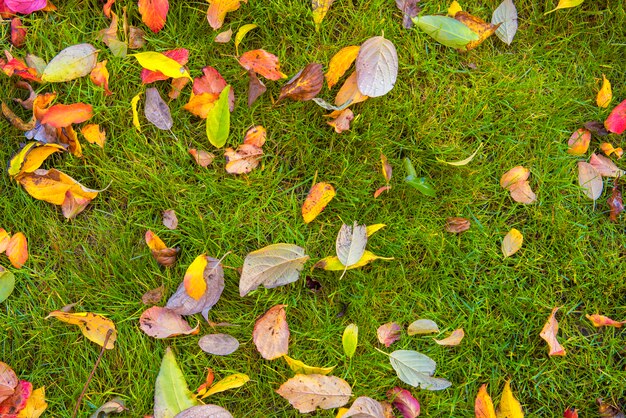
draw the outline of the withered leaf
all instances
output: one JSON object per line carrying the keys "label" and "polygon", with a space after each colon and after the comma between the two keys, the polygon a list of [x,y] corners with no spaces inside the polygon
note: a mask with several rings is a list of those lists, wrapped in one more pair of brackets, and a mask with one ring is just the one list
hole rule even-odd
{"label": "withered leaf", "polygon": [[153,306],[142,313],[140,320],[140,327],[143,332],[152,337],[160,339],[183,335],[197,334],[199,331],[199,325],[192,329],[188,323],[184,320],[180,314],[176,313],[169,309],[157,306]]}
{"label": "withered leaf", "polygon": [[280,304],[271,308],[256,321],[253,332],[253,341],[262,357],[267,360],[272,360],[280,357],[288,353],[290,331],[286,319],[285,305]]}
{"label": "withered leaf", "polygon": [[169,229],[171,230],[175,230],[177,228],[178,224],[178,220],[176,214],[176,212],[172,209],[170,209],[163,212],[163,225]]}
{"label": "withered leaf", "polygon": [[250,70],[248,71],[249,81],[248,104],[249,108],[267,89],[263,82],[259,80],[254,71]]}
{"label": "withered leaf", "polygon": [[158,287],[150,290],[145,293],[144,294],[141,299],[143,304],[148,305],[154,305],[160,302],[163,297],[165,290],[164,284]]}
{"label": "withered leaf", "polygon": [[327,409],[340,407],[346,404],[349,400],[352,394],[349,384],[344,380],[334,376],[327,376],[318,374],[304,375],[298,374],[283,384],[276,392],[281,396],[289,401],[292,406],[302,413],[314,412],[316,408]]}
{"label": "withered leaf", "polygon": [[236,351],[239,346],[238,340],[227,334],[209,334],[211,335],[206,335],[201,338],[198,343],[200,347],[204,352],[215,355],[226,356]]}
{"label": "withered leaf", "polygon": [[420,0],[395,0],[396,7],[402,11],[403,17],[403,27],[407,29],[411,29],[413,25],[412,18],[417,16],[421,10],[421,8],[418,4]]}
{"label": "withered leaf", "polygon": [[624,211],[624,207],[621,190],[620,192],[618,181],[619,177],[615,182],[612,191],[611,196],[609,197],[607,202],[610,208],[610,220],[617,223],[619,214]]}
{"label": "withered leaf", "polygon": [[[339,112],[335,119],[332,120],[326,123],[333,127],[336,133],[341,133],[350,129],[350,123],[354,118],[354,114],[351,109],[347,108]],[[338,112],[334,112],[330,115],[334,115]]]}
{"label": "withered leaf", "polygon": [[287,98],[297,101],[305,101],[310,100],[316,96],[322,89],[324,80],[323,67],[320,63],[310,63],[284,86],[282,87],[277,101]]}
{"label": "withered leaf", "polygon": [[146,117],[153,125],[162,130],[171,130],[173,124],[173,120],[171,116],[170,110],[166,102],[162,98],[156,88],[148,88],[146,91],[146,95],[144,111]]}
{"label": "withered leaf", "polygon": [[451,233],[460,233],[466,231],[470,229],[470,222],[468,219],[460,217],[451,217],[446,219],[446,223],[445,230]]}
{"label": "withered leaf", "polygon": [[197,150],[192,148],[188,150],[189,154],[193,157],[197,164],[205,168],[209,166],[213,162],[215,155],[204,150]]}

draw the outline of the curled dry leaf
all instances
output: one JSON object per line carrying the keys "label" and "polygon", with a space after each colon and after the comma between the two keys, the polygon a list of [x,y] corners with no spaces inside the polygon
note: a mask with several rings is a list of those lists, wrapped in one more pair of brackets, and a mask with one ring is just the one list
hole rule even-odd
{"label": "curled dry leaf", "polygon": [[42,80],[48,82],[63,82],[86,76],[90,73],[97,63],[97,50],[90,44],[85,43],[71,46],[63,50],[51,60],[45,68],[41,77]]}
{"label": "curled dry leaf", "polygon": [[619,160],[623,155],[624,151],[621,147],[617,148],[614,148],[612,144],[605,142],[604,142],[600,144],[600,148],[602,151],[606,156],[610,156],[611,154],[615,154]]}
{"label": "curled dry leaf", "polygon": [[[212,0],[209,7],[207,11],[207,19],[210,26],[215,30],[221,28],[227,13],[238,10],[240,6],[240,0]],[[242,1],[247,2],[246,0]]]}
{"label": "curled dry leaf", "polygon": [[220,33],[215,37],[214,42],[219,43],[226,43],[230,42],[233,33],[232,29],[229,28],[229,29]]}
{"label": "curled dry leaf", "polygon": [[250,380],[248,376],[240,373],[236,373],[228,376],[212,385],[202,396],[202,400],[203,399],[213,394],[222,392],[231,389],[237,388],[242,386]]}
{"label": "curled dry leaf", "polygon": [[277,305],[271,308],[256,321],[253,332],[253,339],[254,343],[262,357],[267,360],[272,360],[288,354],[289,338],[290,333],[286,317],[285,305]]}
{"label": "curled dry leaf", "polygon": [[225,356],[230,354],[237,350],[239,346],[239,343],[237,339],[227,334],[209,334],[211,335],[206,335],[201,338],[198,343],[200,347],[204,352],[215,355]]}
{"label": "curled dry leaf", "polygon": [[464,330],[461,328],[452,332],[450,336],[441,340],[434,339],[435,342],[440,345],[447,346],[456,346],[460,344],[465,335]]}
{"label": "curled dry leaf", "polygon": [[512,228],[507,234],[504,238],[501,245],[501,249],[503,254],[505,258],[510,256],[514,254],[521,248],[523,241],[523,235],[518,229]]}
{"label": "curled dry leaf", "polygon": [[385,418],[384,410],[381,403],[371,398],[364,396],[360,396],[354,401],[352,405],[342,416],[346,418],[350,417],[361,418]]}
{"label": "curled dry leaf", "polygon": [[352,391],[348,383],[344,380],[334,376],[328,376],[316,374],[306,375],[302,375],[298,374],[283,384],[276,392],[290,403],[295,408],[302,413],[314,412],[316,408],[327,409],[337,408],[347,404],[352,395]]}
{"label": "curled dry leaf", "polygon": [[579,156],[584,155],[588,150],[591,139],[591,132],[584,128],[580,128],[571,135],[568,141],[568,153],[572,155]]}
{"label": "curled dry leaf", "polygon": [[626,416],[619,408],[610,404],[603,402],[602,398],[597,398],[596,402],[598,406],[598,411],[601,418],[625,418]]}
{"label": "curled dry leaf", "polygon": [[329,68],[325,75],[325,76],[329,90],[334,86],[350,67],[357,58],[360,46],[349,46],[343,48],[332,57],[329,63]]}
{"label": "curled dry leaf", "polygon": [[267,131],[264,127],[260,125],[256,125],[248,130],[245,135],[244,140],[244,144],[252,145],[260,148],[265,144],[267,136]]}
{"label": "curled dry leaf", "polygon": [[514,396],[511,389],[510,385],[510,381],[507,381],[503,390],[499,406],[496,415],[497,417],[510,418],[523,418],[524,414],[520,403]]}
{"label": "curled dry leaf", "polygon": [[248,103],[249,108],[267,89],[266,86],[258,79],[255,72],[251,70],[248,71],[249,80]]}
{"label": "curled dry leaf", "polygon": [[180,335],[194,335],[199,333],[199,325],[193,328],[183,319],[181,315],[176,313],[169,309],[157,306],[153,306],[142,313],[139,321],[141,330],[148,335],[155,338],[160,339],[172,337]]}
{"label": "curled dry leaf", "polygon": [[354,118],[354,114],[352,110],[348,108],[341,111],[337,111],[330,114],[331,117],[336,115],[336,118],[332,120],[327,122],[327,124],[333,127],[336,133],[341,133],[350,129],[350,123]]}
{"label": "curled dry leaf", "polygon": [[169,8],[169,4],[168,0],[138,0],[138,8],[143,22],[155,33],[157,33],[161,31],[165,25]]}
{"label": "curled dry leaf", "polygon": [[117,334],[114,323],[110,320],[100,315],[88,312],[78,313],[68,313],[60,311],[52,311],[45,319],[52,317],[64,322],[78,326],[86,338],[103,347],[110,330],[110,334],[105,349],[113,349]]}
{"label": "curled dry leaf", "polygon": [[180,249],[176,248],[168,248],[162,240],[155,234],[150,230],[148,230],[145,235],[145,239],[146,243],[150,249],[154,258],[157,262],[165,267],[169,267],[173,265],[176,261]]}
{"label": "curled dry leaf", "polygon": [[192,148],[188,150],[189,154],[193,157],[197,164],[204,168],[208,167],[212,163],[215,158],[215,155],[204,150],[197,150]]}
{"label": "curled dry leaf", "polygon": [[239,62],[242,67],[247,70],[251,70],[270,80],[278,80],[282,78],[286,78],[286,75],[280,72],[280,65],[278,57],[262,49],[258,49],[246,52],[239,58]]}
{"label": "curled dry leaf", "polygon": [[178,224],[178,220],[176,214],[176,212],[172,209],[168,209],[170,210],[165,210],[162,215],[163,215],[163,220],[162,218],[163,225],[167,228],[171,230],[175,230],[177,228]]}
{"label": "curled dry leaf", "polygon": [[600,174],[593,165],[579,160],[578,165],[578,178],[579,184],[583,189],[584,194],[590,199],[595,201],[602,195],[603,187],[603,182]]}
{"label": "curled dry leaf", "polygon": [[487,385],[483,384],[480,388],[478,393],[476,397],[474,409],[476,418],[496,418],[496,414],[493,402],[487,391]]}
{"label": "curled dry leaf", "polygon": [[446,219],[445,230],[450,233],[461,233],[470,229],[470,222],[468,219],[460,217],[451,217]]}
{"label": "curled dry leaf", "polygon": [[307,224],[313,221],[336,195],[336,191],[332,185],[324,182],[320,182],[315,184],[310,190],[304,202],[301,210],[304,221]]}
{"label": "curled dry leaf", "polygon": [[596,98],[596,102],[599,107],[604,108],[608,107],[612,99],[612,93],[611,84],[604,74],[602,74],[603,82],[601,88],[598,93]]}
{"label": "curled dry leaf", "polygon": [[127,410],[124,400],[116,397],[109,401],[104,404],[93,413],[89,418],[108,418],[110,414],[117,413],[121,413]]}
{"label": "curled dry leaf", "polygon": [[626,171],[619,169],[612,160],[604,156],[593,153],[590,159],[589,164],[593,166],[600,175],[604,177],[622,177],[626,175]]}
{"label": "curled dry leaf", "polygon": [[61,206],[63,216],[67,219],[73,219],[79,214],[86,209],[91,200],[80,195],[76,196],[71,190],[67,190],[65,196],[65,198]]}
{"label": "curled dry leaf", "polygon": [[402,328],[397,323],[391,322],[380,326],[377,330],[377,336],[380,343],[385,345],[385,347],[390,347],[391,344],[399,340],[401,335]]}
{"label": "curled dry leaf", "polygon": [[616,179],[612,191],[611,195],[608,199],[607,202],[610,208],[610,220],[614,222],[618,222],[618,217],[620,213],[624,211],[624,206],[621,192],[618,186],[619,186],[618,179]]}
{"label": "curled dry leaf", "polygon": [[7,246],[5,252],[11,263],[13,267],[17,268],[21,268],[25,264],[28,259],[29,255],[28,250],[28,245],[26,237],[22,232],[18,232],[13,235],[8,241]]}
{"label": "curled dry leaf", "polygon": [[148,305],[154,305],[158,303],[162,300],[165,290],[164,284],[158,287],[150,290],[143,294],[141,299],[143,304]]}
{"label": "curled dry leaf", "polygon": [[409,336],[415,335],[419,335],[439,332],[439,328],[437,324],[433,321],[428,319],[418,319],[409,325],[407,331]]}
{"label": "curled dry leaf", "polygon": [[283,356],[283,357],[289,366],[292,371],[297,374],[302,374],[306,375],[313,374],[327,375],[332,372],[335,366],[331,367],[315,367],[307,365],[301,361],[292,358],[286,355]]}
{"label": "curled dry leaf", "polygon": [[624,100],[614,108],[604,123],[604,127],[608,131],[619,135],[626,131],[626,100]]}
{"label": "curled dry leaf", "polygon": [[603,315],[597,314],[590,315],[586,314],[585,317],[592,322],[593,326],[595,327],[610,326],[618,328],[622,327],[623,324],[626,324],[626,321],[616,321],[608,317]]}
{"label": "curled dry leaf", "polygon": [[321,90],[323,86],[323,68],[321,64],[316,63],[309,64],[295,76],[285,85],[281,89],[277,102],[285,98],[289,98],[295,101],[305,101],[310,100],[316,96]]}
{"label": "curled dry leaf", "polygon": [[565,356],[566,352],[564,348],[560,345],[557,339],[558,327],[559,329],[558,323],[555,317],[557,310],[558,312],[559,307],[555,307],[552,311],[549,317],[540,334],[540,337],[545,340],[548,344],[550,349],[549,354],[551,356]]}
{"label": "curled dry leaf", "polygon": [[400,412],[403,418],[417,418],[420,414],[420,405],[417,399],[407,390],[399,387],[395,387],[386,392],[386,396]]}

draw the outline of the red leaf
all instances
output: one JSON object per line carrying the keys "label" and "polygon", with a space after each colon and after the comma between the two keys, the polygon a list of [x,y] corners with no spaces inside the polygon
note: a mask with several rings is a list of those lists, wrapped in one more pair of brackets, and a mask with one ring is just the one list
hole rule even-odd
{"label": "red leaf", "polygon": [[27,33],[25,28],[22,24],[21,20],[18,18],[12,18],[10,27],[11,33],[10,38],[11,42],[15,47],[20,48],[24,45],[25,41],[26,33]]}
{"label": "red leaf", "polygon": [[169,5],[168,0],[139,0],[138,5],[142,20],[154,33],[158,33],[165,26]]}
{"label": "red leaf", "polygon": [[286,75],[280,72],[280,65],[278,57],[262,49],[257,49],[245,53],[239,58],[239,62],[242,67],[247,70],[251,70],[271,80],[278,80],[282,78],[286,78]]}
{"label": "red leaf", "polygon": [[626,100],[624,100],[614,108],[609,116],[606,120],[604,124],[605,128],[609,131],[618,134],[622,134],[626,129]]}
{"label": "red leaf", "polygon": [[42,9],[46,7],[47,1],[45,0],[4,0],[6,7],[10,10],[17,13],[25,14],[29,14]]}
{"label": "red leaf", "polygon": [[[228,83],[225,80],[217,70],[210,66],[203,67],[203,76],[194,79],[193,84],[193,92],[195,95],[199,95],[203,93],[210,93],[218,96]],[[235,100],[234,90],[231,88],[229,92],[229,108],[231,112],[234,110]]]}
{"label": "red leaf", "polygon": [[93,116],[92,106],[84,103],[76,103],[71,105],[57,104],[50,107],[42,118],[40,122],[56,128],[69,127],[71,124],[83,122],[89,119]]}
{"label": "red leaf", "polygon": [[16,75],[27,80],[31,80],[41,82],[41,80],[37,73],[36,69],[28,67],[24,62],[20,60],[13,57],[9,52],[5,51],[7,58],[8,62],[3,61],[5,60],[0,59],[0,67],[4,73],[8,76]]}
{"label": "red leaf", "polygon": [[578,410],[577,410],[574,408],[569,408],[564,412],[563,417],[566,418],[578,418]]}
{"label": "red leaf", "polygon": [[[172,59],[179,63],[182,67],[187,64],[189,56],[189,51],[184,48],[177,48],[179,49],[170,50],[162,53],[167,57]],[[153,71],[145,69],[142,69],[141,74],[142,83],[147,84],[158,81],[165,80],[171,78],[158,71]]]}
{"label": "red leaf", "polygon": [[392,322],[380,326],[377,331],[377,336],[380,343],[385,345],[385,347],[388,347],[395,342],[400,339],[401,333],[402,328],[397,324]]}
{"label": "red leaf", "polygon": [[405,389],[399,387],[395,387],[387,392],[387,397],[400,412],[404,418],[415,418],[420,415],[420,405],[417,399],[412,396],[411,392]]}
{"label": "red leaf", "polygon": [[17,417],[17,415],[26,405],[28,399],[32,393],[32,386],[31,382],[20,380],[12,396],[0,403],[0,417],[9,417],[7,418]]}

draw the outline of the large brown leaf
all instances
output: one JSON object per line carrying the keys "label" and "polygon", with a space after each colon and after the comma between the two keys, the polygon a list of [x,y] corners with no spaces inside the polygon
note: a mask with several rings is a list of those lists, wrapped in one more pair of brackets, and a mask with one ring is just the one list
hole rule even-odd
{"label": "large brown leaf", "polygon": [[287,98],[297,101],[305,101],[313,99],[321,90],[323,86],[324,77],[322,64],[317,63],[309,64],[284,86],[282,87],[277,101]]}
{"label": "large brown leaf", "polygon": [[285,305],[280,304],[271,308],[262,316],[256,321],[253,332],[253,340],[258,350],[262,357],[268,360],[272,360],[288,354],[289,337],[290,333],[286,318]]}
{"label": "large brown leaf", "polygon": [[346,404],[349,400],[352,394],[349,384],[344,380],[334,376],[328,376],[317,374],[304,375],[298,374],[283,384],[277,391],[278,394],[289,401],[292,406],[302,413],[314,412],[316,408],[327,409],[340,407]]}

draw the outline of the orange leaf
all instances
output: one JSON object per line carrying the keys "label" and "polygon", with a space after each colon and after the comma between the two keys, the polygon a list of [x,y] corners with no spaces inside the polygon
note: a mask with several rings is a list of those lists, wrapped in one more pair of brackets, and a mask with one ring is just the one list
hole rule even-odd
{"label": "orange leaf", "polygon": [[350,105],[365,101],[369,97],[362,94],[358,89],[357,84],[357,80],[356,71],[354,71],[346,80],[340,89],[335,99],[335,105],[340,106],[349,101],[350,101]]}
{"label": "orange leaf", "polygon": [[169,5],[168,0],[139,0],[138,7],[143,21],[154,33],[158,33],[165,26]]}
{"label": "orange leaf", "polygon": [[183,283],[188,295],[198,301],[204,294],[207,288],[206,282],[204,278],[204,272],[208,265],[208,260],[205,254],[200,254],[191,264],[188,268],[185,274]]}
{"label": "orange leaf", "polygon": [[278,57],[262,49],[245,52],[239,59],[240,65],[247,70],[251,70],[270,80],[277,80],[288,77],[286,75],[280,72],[280,65]]}
{"label": "orange leaf", "polygon": [[206,119],[209,113],[213,108],[219,97],[219,94],[211,93],[206,93],[196,94],[192,93],[189,102],[183,106],[184,109],[197,116],[203,119]]}
{"label": "orange leaf", "polygon": [[465,335],[464,330],[461,328],[452,332],[450,336],[441,340],[434,339],[435,342],[440,345],[449,346],[456,346],[460,344]]}
{"label": "orange leaf", "polygon": [[47,124],[56,128],[67,127],[71,125],[71,124],[83,122],[89,119],[93,116],[92,106],[84,103],[77,103],[69,105],[59,104],[54,105],[47,109],[41,120],[41,124]]}
{"label": "orange leaf", "polygon": [[333,127],[336,133],[341,133],[350,129],[350,123],[354,118],[354,114],[351,109],[347,108],[340,112],[336,118],[326,123]]}
{"label": "orange leaf", "polygon": [[105,87],[104,88],[106,96],[113,94],[109,89],[109,73],[106,67],[107,61],[108,60],[104,60],[104,61],[97,63],[93,69],[90,74],[90,80],[97,86]]}
{"label": "orange leaf", "polygon": [[66,144],[70,153],[77,157],[82,157],[82,147],[80,143],[76,132],[71,125],[64,128],[57,128],[57,134],[58,142],[62,144]]}
{"label": "orange leaf", "polygon": [[247,174],[257,167],[263,154],[263,150],[260,148],[253,145],[244,143],[238,147],[236,151],[231,148],[227,148],[224,153],[227,163],[225,167],[226,171],[231,174]]}
{"label": "orange leaf", "polygon": [[603,82],[602,86],[597,95],[596,102],[598,106],[603,108],[607,108],[610,103],[612,99],[612,92],[611,85],[610,81],[606,78],[604,74],[602,74]]}
{"label": "orange leaf", "polygon": [[162,250],[167,248],[166,244],[155,234],[150,230],[148,230],[145,235],[145,239],[146,243],[151,250],[154,251]]}
{"label": "orange leaf", "polygon": [[10,240],[10,235],[4,228],[0,228],[0,253],[4,253],[5,252],[7,247]]}
{"label": "orange leaf", "polygon": [[287,98],[297,101],[305,101],[313,99],[321,90],[323,86],[323,69],[321,64],[317,63],[311,63],[298,73],[295,77],[282,87],[277,101]]}
{"label": "orange leaf", "polygon": [[28,247],[27,240],[24,234],[20,232],[18,232],[11,237],[8,243],[6,250],[6,254],[14,268],[21,268],[27,260],[29,256],[28,251]]}
{"label": "orange leaf", "polygon": [[86,198],[93,200],[97,195],[99,191],[86,188],[79,183],[74,179],[62,172],[55,169],[46,170],[38,169],[31,173],[24,173],[17,177],[17,180],[32,197],[57,205],[62,205],[66,197],[66,191],[71,190],[74,195]]}
{"label": "orange leaf", "polygon": [[612,144],[605,142],[601,143],[599,147],[606,156],[609,156],[614,153],[617,157],[620,160],[623,155],[624,150],[620,147],[618,148],[614,148]]}
{"label": "orange leaf", "polygon": [[464,11],[457,11],[453,18],[462,23],[479,36],[478,40],[469,42],[465,47],[465,50],[470,50],[475,48],[481,44],[486,39],[494,33],[499,28],[500,24],[495,25],[484,21],[483,20]]}
{"label": "orange leaf", "polygon": [[107,0],[107,1],[103,6],[103,11],[104,15],[108,18],[111,18],[111,11],[112,7],[116,0]]}
{"label": "orange leaf", "polygon": [[391,186],[383,186],[381,187],[375,191],[374,196],[374,198],[378,198],[382,193],[391,189]]}
{"label": "orange leaf", "polygon": [[330,201],[335,197],[336,193],[334,187],[328,183],[321,182],[314,185],[309,192],[305,201],[302,207],[302,215],[305,223],[310,223],[317,217]]}
{"label": "orange leaf", "polygon": [[500,180],[500,185],[504,188],[510,190],[511,186],[520,181],[524,181],[528,179],[530,174],[530,170],[522,166],[516,166],[503,175]]}
{"label": "orange leaf", "polygon": [[559,307],[555,307],[552,311],[549,317],[540,334],[541,338],[545,340],[548,344],[550,349],[549,356],[565,356],[566,352],[564,348],[560,345],[557,339],[558,327],[558,323],[555,317],[556,312],[558,311]]}
{"label": "orange leaf", "polygon": [[104,130],[101,130],[99,124],[88,124],[81,129],[81,133],[89,143],[99,145],[102,149],[106,140],[106,134]]}
{"label": "orange leaf", "polygon": [[591,132],[584,128],[580,128],[572,134],[568,141],[568,154],[579,156],[584,155],[588,150],[591,138]]}
{"label": "orange leaf", "polygon": [[290,332],[286,318],[285,305],[280,304],[271,308],[256,321],[253,330],[253,341],[262,357],[267,360],[272,360],[280,357],[288,353],[288,349]]}
{"label": "orange leaf", "polygon": [[349,46],[343,48],[332,57],[329,63],[329,68],[325,76],[329,90],[331,89],[345,73],[356,59],[361,46]]}
{"label": "orange leaf", "polygon": [[586,318],[590,320],[595,327],[612,326],[618,328],[622,327],[623,324],[626,324],[626,321],[616,321],[606,316],[597,314],[589,315],[587,313]]}
{"label": "orange leaf", "polygon": [[240,0],[210,0],[210,5],[207,11],[207,18],[208,22],[213,29],[216,30],[222,27],[226,14],[230,12],[238,10],[240,6]]}
{"label": "orange leaf", "polygon": [[178,98],[183,89],[187,84],[190,80],[187,78],[182,77],[180,78],[172,79],[170,92],[168,93],[168,97],[173,100]]}
{"label": "orange leaf", "polygon": [[475,401],[475,418],[496,418],[495,408],[494,407],[493,402],[487,391],[487,385],[483,384],[480,388]]}
{"label": "orange leaf", "polygon": [[46,93],[37,95],[33,102],[33,113],[36,120],[40,121],[48,110],[49,106],[56,97],[56,93]]}
{"label": "orange leaf", "polygon": [[262,125],[258,125],[251,128],[246,132],[244,140],[244,144],[249,144],[261,148],[266,141],[267,133],[266,129]]}

